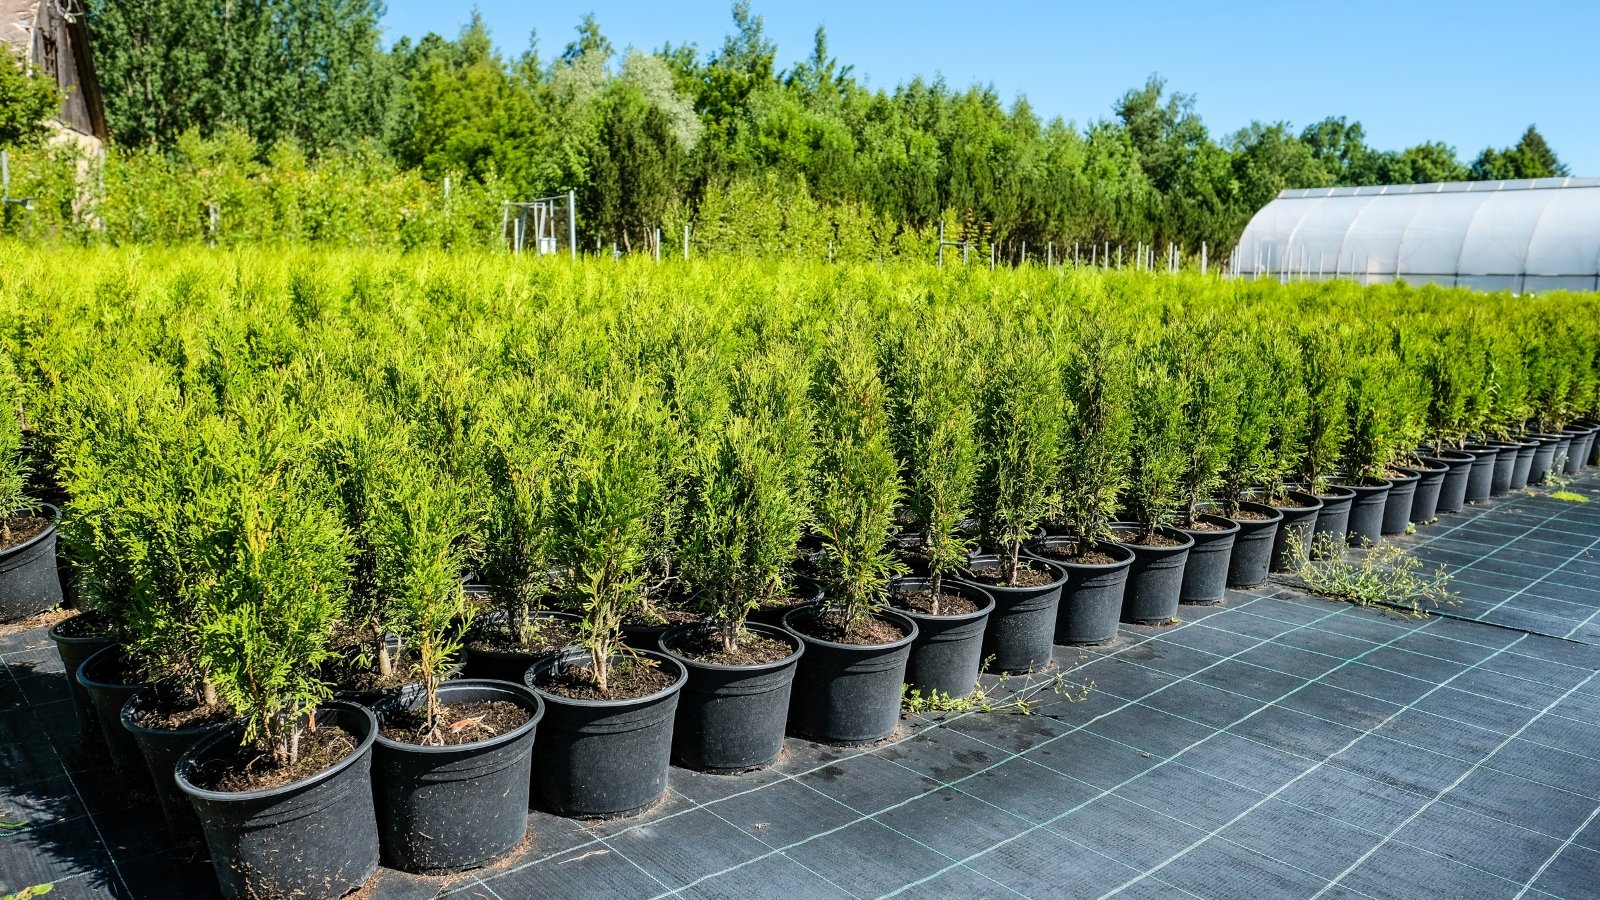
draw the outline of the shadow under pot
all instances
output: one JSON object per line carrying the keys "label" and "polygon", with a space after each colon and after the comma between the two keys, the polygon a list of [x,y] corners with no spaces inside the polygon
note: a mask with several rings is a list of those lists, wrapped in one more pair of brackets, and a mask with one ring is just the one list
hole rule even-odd
{"label": "shadow under pot", "polygon": [[1063,590],[1069,579],[1067,571],[1059,565],[1024,556],[1019,561],[1019,576],[1031,583],[1016,585],[1004,584],[1001,556],[986,554],[970,559],[967,576],[959,580],[973,584],[993,597],[994,603],[985,631],[983,657],[989,661],[989,672],[1017,674],[1043,670],[1053,663],[1054,637]]}
{"label": "shadow under pot", "polygon": [[735,774],[763,768],[774,762],[782,751],[796,667],[804,652],[804,643],[791,633],[768,625],[746,624],[746,642],[751,637],[762,639],[761,650],[752,644],[743,654],[753,661],[733,661],[740,657],[726,656],[719,629],[710,625],[684,625],[671,629],[659,638],[659,650],[682,664],[688,675],[679,697],[672,739],[672,759],[683,767],[718,774]]}
{"label": "shadow under pot", "polygon": [[824,626],[817,621],[822,607],[809,606],[791,610],[784,618],[784,628],[805,642],[805,653],[797,666],[789,712],[788,728],[791,733],[817,741],[845,745],[870,743],[891,735],[897,726],[909,651],[919,632],[913,619],[888,609],[873,616],[879,623],[902,634],[898,639],[872,644],[847,644],[814,634]]}
{"label": "shadow under pot", "polygon": [[525,647],[514,640],[505,624],[507,615],[502,609],[480,617],[474,622],[472,630],[464,644],[464,664],[461,676],[471,679],[489,679],[522,684],[529,667],[558,655],[579,640],[581,617],[574,613],[548,610],[534,611],[529,617],[533,632],[533,642]]}
{"label": "shadow under pot", "polygon": [[[459,680],[439,685],[438,701],[446,707],[465,707],[472,704],[509,704],[515,707],[477,707],[514,721],[517,714],[526,717],[520,724],[486,732],[481,739],[453,744],[427,745],[378,733],[373,752],[372,778],[383,863],[409,873],[442,874],[484,866],[507,854],[521,842],[527,830],[533,751],[537,727],[545,711],[540,698],[524,685],[491,680]],[[426,707],[426,695],[420,686],[408,692],[405,705],[392,705],[380,714],[380,729],[404,720],[409,727],[418,726],[416,713]]]}
{"label": "shadow under pot", "polygon": [[1401,534],[1405,532],[1410,521],[1422,472],[1416,469],[1397,467],[1391,470],[1394,474],[1389,480],[1390,484],[1381,519],[1381,533],[1387,535]]}
{"label": "shadow under pot", "polygon": [[1499,454],[1498,448],[1482,444],[1468,444],[1463,450],[1474,457],[1468,477],[1465,495],[1465,501],[1469,503],[1481,503],[1488,500],[1491,495],[1495,467]]}
{"label": "shadow under pot", "polygon": [[222,895],[230,900],[263,897],[303,897],[336,898],[361,887],[376,873],[379,862],[379,841],[371,778],[372,750],[378,728],[374,715],[362,706],[344,701],[329,701],[315,712],[317,731],[329,729],[351,747],[341,759],[317,773],[278,787],[239,791],[220,789],[228,773],[237,773],[244,762],[241,726],[233,725],[203,740],[180,758],[176,767],[177,784],[189,797],[202,827]]}
{"label": "shadow under pot", "polygon": [[1121,619],[1131,624],[1154,625],[1168,623],[1176,618],[1188,555],[1195,542],[1187,535],[1172,528],[1160,527],[1151,535],[1142,524],[1119,521],[1112,526],[1115,539],[1135,554],[1129,573]]}
{"label": "shadow under pot", "polygon": [[1476,463],[1476,456],[1463,450],[1446,449],[1438,451],[1433,457],[1441,461],[1447,468],[1440,490],[1435,513],[1459,513],[1464,507],[1469,486],[1472,469]]}
{"label": "shadow under pot", "polygon": [[995,605],[993,596],[976,585],[947,577],[941,580],[938,612],[932,608],[931,579],[923,577],[896,578],[890,585],[890,606],[916,623],[918,633],[910,648],[905,677],[906,692],[928,698],[939,696],[966,698],[974,692],[982,662],[983,643],[989,617]]}
{"label": "shadow under pot", "polygon": [[1371,546],[1377,543],[1381,536],[1391,482],[1385,479],[1372,478],[1346,484],[1357,493],[1350,507],[1347,543],[1353,547]]}
{"label": "shadow under pot", "polygon": [[1435,457],[1421,457],[1413,468],[1420,473],[1412,501],[1409,521],[1416,524],[1421,524],[1433,521],[1436,517],[1441,493],[1449,468],[1445,460]]}
{"label": "shadow under pot", "polygon": [[1083,542],[1072,536],[1048,535],[1029,542],[1026,551],[1033,557],[1061,567],[1067,573],[1055,619],[1054,644],[1073,646],[1105,644],[1116,637],[1123,604],[1128,573],[1134,558],[1132,550],[1115,543],[1104,542],[1091,549],[1081,549]]}
{"label": "shadow under pot", "polygon": [[613,680],[624,666],[654,663],[654,671],[672,680],[637,696],[612,698],[568,696],[572,685],[586,683],[578,673],[589,668],[591,657],[586,649],[570,648],[534,664],[525,672],[525,683],[545,702],[545,718],[535,743],[535,768],[542,799],[551,812],[568,817],[597,818],[622,817],[640,812],[658,802],[666,789],[676,710],[688,674],[680,662],[657,651],[631,651],[610,657]]}
{"label": "shadow under pot", "polygon": [[1496,498],[1507,496],[1512,488],[1512,482],[1521,445],[1513,442],[1494,440],[1487,443],[1498,451],[1491,477],[1490,496]]}
{"label": "shadow under pot", "polygon": [[1238,502],[1235,514],[1229,519],[1240,527],[1230,556],[1227,586],[1235,588],[1253,588],[1268,581],[1274,545],[1284,514],[1269,506],[1251,502]]}
{"label": "shadow under pot", "polygon": [[754,624],[760,624],[782,629],[784,616],[793,609],[820,602],[824,597],[824,590],[820,583],[810,578],[798,575],[793,577],[789,596],[765,603],[750,613],[747,621]]}
{"label": "shadow under pot", "polygon": [[1542,433],[1528,435],[1528,439],[1536,443],[1529,469],[1527,484],[1536,485],[1544,483],[1550,473],[1562,436]]}
{"label": "shadow under pot", "polygon": [[95,612],[85,612],[56,624],[49,629],[48,636],[53,641],[67,677],[81,736],[86,748],[94,752],[104,752],[105,742],[94,705],[86,690],[75,676],[83,662],[94,654],[117,643],[109,635],[100,631]]}
{"label": "shadow under pot", "polygon": [[1531,472],[1533,457],[1539,446],[1539,442],[1527,437],[1522,437],[1513,440],[1518,447],[1514,462],[1510,485],[1512,491],[1526,489]]}
{"label": "shadow under pot", "polygon": [[176,765],[182,755],[205,738],[232,724],[232,719],[216,710],[189,723],[162,725],[159,720],[170,704],[163,702],[167,693],[154,684],[138,689],[126,702],[119,712],[120,725],[132,736],[140,751],[154,786],[154,791],[171,834],[180,844],[197,845],[204,841],[201,824],[188,797],[179,787],[175,775]]}
{"label": "shadow under pot", "polygon": [[85,690],[95,710],[102,735],[113,765],[134,792],[147,795],[154,789],[142,753],[133,735],[122,724],[122,708],[128,700],[148,683],[121,646],[111,646],[97,652],[84,661],[76,672],[76,679]]}
{"label": "shadow under pot", "polygon": [[1218,515],[1204,514],[1198,517],[1199,524],[1206,527],[1191,528],[1177,527],[1176,531],[1189,537],[1194,542],[1184,566],[1179,598],[1180,604],[1209,605],[1219,603],[1225,598],[1232,553],[1240,529],[1239,524]]}
{"label": "shadow under pot", "polygon": [[1297,571],[1308,559],[1315,528],[1322,504],[1319,498],[1300,491],[1288,490],[1279,501],[1266,504],[1283,516],[1273,542],[1271,572],[1284,573]]}
{"label": "shadow under pot", "polygon": [[13,528],[25,524],[35,528],[43,521],[43,527],[17,544],[0,550],[0,624],[18,621],[55,608],[61,604],[63,596],[56,555],[57,531],[60,516],[57,508],[48,504],[39,504],[36,509],[41,515],[24,514],[13,519]]}
{"label": "shadow under pot", "polygon": [[1350,512],[1357,495],[1355,490],[1345,485],[1330,484],[1325,491],[1313,494],[1323,503],[1318,512],[1313,530],[1310,550],[1311,558],[1322,559],[1326,555],[1323,548],[1336,546],[1342,549],[1348,539]]}

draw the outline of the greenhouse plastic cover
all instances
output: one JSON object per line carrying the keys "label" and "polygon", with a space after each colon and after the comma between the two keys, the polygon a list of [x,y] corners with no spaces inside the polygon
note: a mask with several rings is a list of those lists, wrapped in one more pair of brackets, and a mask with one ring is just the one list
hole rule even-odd
{"label": "greenhouse plastic cover", "polygon": [[1519,292],[1562,290],[1600,290],[1600,178],[1555,178],[1517,181],[1463,182],[1371,187],[1286,190],[1254,216],[1241,238],[1230,270],[1242,277],[1290,280],[1342,277],[1373,283],[1400,280]]}

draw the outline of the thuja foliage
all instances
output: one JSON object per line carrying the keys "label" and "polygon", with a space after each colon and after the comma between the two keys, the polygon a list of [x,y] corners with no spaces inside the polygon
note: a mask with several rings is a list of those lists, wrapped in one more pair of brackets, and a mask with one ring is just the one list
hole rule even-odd
{"label": "thuja foliage", "polygon": [[23,457],[23,442],[21,396],[20,385],[8,360],[0,364],[0,546],[9,542],[11,535],[9,519],[21,513],[29,505],[24,492],[29,472]]}
{"label": "thuja foliage", "polygon": [[[1253,498],[1281,499],[1286,482],[1326,474],[1334,463],[1377,478],[1418,447],[1561,428],[1600,413],[1600,298],[1557,294],[1527,298],[1389,286],[1241,283],[1194,277],[735,262],[570,261],[469,254],[130,249],[48,252],[0,242],[0,359],[15,378],[0,421],[0,471],[17,497],[24,422],[34,484],[64,498],[62,532],[74,560],[79,596],[99,610],[145,672],[239,718],[262,759],[288,759],[315,709],[353,668],[438,685],[470,620],[474,634],[530,643],[538,609],[578,612],[595,686],[613,690],[619,629],[654,610],[706,621],[734,643],[749,609],[791,595],[802,564],[824,584],[828,614],[856,640],[896,570],[897,508],[909,511],[942,578],[959,572],[968,538],[1004,558],[1002,577],[1016,578],[1023,542],[1045,527],[1100,541],[1123,508],[1151,526]],[[464,596],[459,584],[474,573],[483,588]],[[970,539],[960,524],[975,515],[982,534]]]}

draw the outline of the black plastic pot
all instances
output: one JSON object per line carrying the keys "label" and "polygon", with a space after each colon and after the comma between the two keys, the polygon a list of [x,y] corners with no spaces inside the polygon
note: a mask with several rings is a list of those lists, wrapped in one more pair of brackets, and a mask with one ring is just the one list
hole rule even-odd
{"label": "black plastic pot", "polygon": [[1114,543],[1103,543],[1095,549],[1113,558],[1113,562],[1100,564],[1076,562],[1063,556],[1074,551],[1078,543],[1075,537],[1049,535],[1029,542],[1027,551],[1031,557],[1060,566],[1068,574],[1058,606],[1053,643],[1064,645],[1086,645],[1103,644],[1115,638],[1120,621],[1128,575],[1134,558],[1131,550]]}
{"label": "black plastic pot", "polygon": [[19,545],[0,551],[0,624],[18,621],[60,606],[63,596],[56,555],[57,533],[59,510],[48,504],[40,504],[37,510],[52,522],[45,530]]}
{"label": "black plastic pot", "polygon": [[[1120,544],[1135,554],[1130,568],[1121,617],[1122,621],[1133,624],[1152,625],[1170,622],[1176,617],[1187,559],[1195,542],[1191,537],[1177,530],[1163,527],[1157,533],[1180,543],[1175,546],[1142,545],[1128,540],[1118,540]],[[1122,522],[1113,524],[1113,534],[1141,533],[1145,527],[1137,523]]]}
{"label": "black plastic pot", "polygon": [[186,794],[179,788],[175,776],[175,767],[182,755],[206,737],[226,727],[225,723],[199,725],[178,729],[158,729],[139,724],[140,714],[154,705],[157,695],[154,686],[146,686],[130,696],[119,712],[120,725],[132,736],[142,756],[154,787],[154,791],[169,829],[178,843],[197,846],[204,838],[200,822]]}
{"label": "black plastic pot", "polygon": [[903,630],[903,638],[886,644],[866,645],[843,644],[811,636],[806,630],[820,609],[812,605],[791,610],[784,618],[785,628],[805,642],[806,650],[796,670],[788,721],[789,732],[814,740],[842,744],[861,744],[875,741],[892,734],[898,721],[902,689],[910,647],[919,634],[915,621],[895,611],[880,612],[877,617]]}
{"label": "black plastic pot", "polygon": [[1356,547],[1375,544],[1380,538],[1391,484],[1388,480],[1374,479],[1374,483],[1360,483],[1346,485],[1356,491],[1356,497],[1352,503],[1349,520],[1348,545]]}
{"label": "black plastic pot", "polygon": [[[501,700],[517,704],[531,716],[522,726],[475,742],[452,746],[423,746],[377,735],[373,752],[372,776],[382,860],[386,865],[408,872],[440,874],[484,866],[511,851],[521,842],[527,830],[533,751],[536,729],[545,709],[539,697],[523,685],[490,680],[457,680],[438,687],[439,702],[449,705]],[[407,706],[414,711],[426,704],[426,696],[419,687],[409,695]]]}
{"label": "black plastic pot", "polygon": [[1587,462],[1593,436],[1593,432],[1586,428],[1571,427],[1563,430],[1564,434],[1571,438],[1564,471],[1566,475],[1577,475]]}
{"label": "black plastic pot", "polygon": [[1228,570],[1228,586],[1238,588],[1251,588],[1266,582],[1269,577],[1275,543],[1283,518],[1281,511],[1259,503],[1242,502],[1238,504],[1241,511],[1249,511],[1265,517],[1261,519],[1241,518],[1233,519],[1240,529],[1235,539]]}
{"label": "black plastic pot", "polygon": [[1516,441],[1518,448],[1514,461],[1512,474],[1509,487],[1513,491],[1526,489],[1531,472],[1533,458],[1539,446],[1539,442],[1525,437]]}
{"label": "black plastic pot", "polygon": [[77,680],[76,673],[83,662],[95,653],[116,643],[107,636],[72,636],[61,634],[61,628],[73,620],[69,619],[50,627],[48,634],[55,645],[66,674],[79,725],[80,732],[86,746],[93,749],[104,750],[105,740],[100,728],[97,711],[85,688]]}
{"label": "black plastic pot", "polygon": [[808,577],[796,576],[793,580],[793,594],[797,597],[789,602],[762,606],[751,612],[747,620],[749,623],[767,625],[779,629],[783,628],[783,618],[790,610],[820,602],[824,596],[824,589],[819,583]]}
{"label": "black plastic pot", "polygon": [[[1042,586],[1018,587],[999,586],[986,582],[974,582],[976,586],[993,596],[995,605],[989,616],[985,632],[983,656],[989,663],[989,671],[1015,674],[1044,669],[1053,663],[1053,641],[1063,589],[1068,581],[1067,571],[1057,564],[1034,560],[1031,567],[1045,569],[1054,579]],[[987,574],[1000,572],[1000,556],[984,555],[972,558],[968,568],[975,574]]]}
{"label": "black plastic pot", "polygon": [[1527,436],[1535,441],[1537,445],[1532,458],[1527,483],[1535,485],[1544,483],[1550,471],[1556,455],[1558,445],[1561,440],[1560,436],[1540,433]]}
{"label": "black plastic pot", "polygon": [[658,651],[630,651],[629,655],[612,657],[615,665],[637,655],[656,662],[677,677],[671,685],[644,697],[613,700],[579,700],[542,689],[541,683],[563,666],[587,666],[590,658],[587,650],[572,648],[533,664],[525,674],[525,683],[543,699],[547,711],[535,745],[536,770],[542,798],[551,811],[568,817],[616,817],[640,812],[657,802],[665,791],[673,741],[673,727],[680,694],[688,677],[683,665]]}
{"label": "black plastic pot", "polygon": [[135,791],[147,794],[153,789],[142,753],[132,734],[122,726],[122,709],[127,700],[148,683],[142,681],[125,683],[126,654],[121,646],[110,646],[91,655],[79,666],[75,677],[86,692],[95,711],[103,738],[113,765]]}
{"label": "black plastic pot", "polygon": [[[982,662],[983,641],[990,613],[995,605],[993,595],[975,585],[946,578],[940,590],[965,596],[980,608],[976,611],[957,615],[934,615],[897,607],[896,611],[913,620],[917,626],[917,636],[912,644],[907,663],[905,678],[908,693],[915,691],[925,698],[941,695],[957,698],[968,697],[973,693]],[[890,592],[930,588],[932,582],[926,578],[900,578],[891,583]]]}
{"label": "black plastic pot", "polygon": [[1410,522],[1416,494],[1422,475],[1420,470],[1396,467],[1393,471],[1397,472],[1399,476],[1389,479],[1390,485],[1381,518],[1381,534],[1403,534]]}
{"label": "black plastic pot", "polygon": [[1574,447],[1573,435],[1562,432],[1559,436],[1555,447],[1551,473],[1559,475],[1565,474],[1567,461],[1571,458]]}
{"label": "black plastic pot", "polygon": [[1457,513],[1464,507],[1472,470],[1478,457],[1465,451],[1451,450],[1441,450],[1434,456],[1446,465],[1447,469],[1440,491],[1436,513]]}
{"label": "black plastic pot", "polygon": [[[1297,570],[1306,560],[1309,554],[1316,523],[1322,504],[1319,498],[1303,492],[1291,490],[1287,492],[1289,499],[1301,505],[1295,506],[1271,506],[1283,516],[1273,543],[1271,572],[1291,572]],[[1291,537],[1296,538],[1299,545],[1298,552]]]}
{"label": "black plastic pot", "polygon": [[[478,680],[489,679],[522,684],[530,666],[559,654],[562,650],[540,653],[473,647],[469,642],[464,650],[465,661],[461,675],[466,678]],[[576,624],[581,621],[581,617],[573,613],[547,610],[542,610],[532,614],[534,619],[558,620]],[[493,612],[482,618],[486,624],[495,625],[504,621],[504,612]]]}
{"label": "black plastic pot", "polygon": [[1329,484],[1325,492],[1316,494],[1323,504],[1316,518],[1310,550],[1313,558],[1323,558],[1319,546],[1330,545],[1324,535],[1330,535],[1332,540],[1342,546],[1348,536],[1350,511],[1357,494],[1352,488],[1344,485]]}
{"label": "black plastic pot", "polygon": [[1491,497],[1503,497],[1509,494],[1520,448],[1520,444],[1504,441],[1490,441],[1489,445],[1499,451],[1492,471],[1490,493]]}
{"label": "black plastic pot", "polygon": [[659,650],[677,660],[689,674],[678,701],[672,741],[672,759],[686,768],[720,774],[734,774],[766,767],[776,760],[782,750],[795,671],[804,651],[804,643],[788,631],[760,624],[747,624],[748,632],[790,644],[793,651],[780,660],[754,665],[727,665],[702,661],[676,651],[682,639],[709,627],[698,624],[673,628],[659,639]]}
{"label": "black plastic pot", "polygon": [[1179,532],[1188,536],[1193,542],[1184,567],[1179,598],[1180,603],[1205,605],[1218,603],[1225,598],[1232,551],[1240,528],[1233,520],[1214,515],[1201,515],[1200,520],[1217,526],[1222,530],[1210,530],[1178,528]]}
{"label": "black plastic pot", "polygon": [[1420,475],[1412,502],[1410,517],[1411,522],[1421,524],[1433,521],[1437,515],[1441,492],[1450,467],[1445,460],[1434,457],[1421,457],[1417,469]]}
{"label": "black plastic pot", "polygon": [[316,711],[319,728],[338,726],[358,741],[355,750],[331,767],[315,775],[275,788],[243,792],[215,791],[199,787],[192,780],[198,768],[215,758],[235,751],[242,737],[237,725],[213,734],[185,753],[176,764],[176,782],[189,798],[201,823],[222,894],[226,898],[338,898],[364,885],[376,872],[379,862],[379,842],[370,771],[377,724],[374,715],[364,707],[343,701],[331,701]]}
{"label": "black plastic pot", "polygon": [[1488,500],[1491,495],[1494,471],[1499,454],[1498,448],[1481,444],[1469,444],[1463,449],[1474,457],[1469,474],[1465,495],[1465,500],[1470,503],[1480,503]]}

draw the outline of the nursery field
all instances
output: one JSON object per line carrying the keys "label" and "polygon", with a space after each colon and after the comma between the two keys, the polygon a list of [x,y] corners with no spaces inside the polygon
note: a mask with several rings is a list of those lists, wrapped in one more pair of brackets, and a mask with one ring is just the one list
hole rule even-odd
{"label": "nursery field", "polygon": [[1418,896],[1585,896],[1600,879],[1600,690],[1600,512],[1591,464],[1600,417],[1600,295],[1483,295],[1429,287],[1266,283],[1069,269],[990,271],[733,261],[547,260],[481,255],[106,249],[57,253],[0,243],[0,661],[0,894],[52,882],[65,897],[185,895],[338,897],[370,881],[374,896],[951,896]]}

